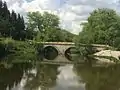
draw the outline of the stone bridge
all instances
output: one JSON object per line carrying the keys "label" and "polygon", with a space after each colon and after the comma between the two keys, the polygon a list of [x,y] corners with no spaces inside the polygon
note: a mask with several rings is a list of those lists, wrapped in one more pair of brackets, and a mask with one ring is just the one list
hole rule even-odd
{"label": "stone bridge", "polygon": [[[73,48],[75,48],[75,43],[69,42],[41,42],[39,43],[43,44],[43,48],[45,55],[44,54],[45,58],[47,59],[49,58],[47,58],[46,57],[48,57],[48,53],[50,57],[55,57],[51,59],[48,60],[52,60],[52,59],[56,60],[60,60],[61,58],[61,62],[63,59],[65,62],[65,58],[67,61],[70,61],[69,58],[70,60],[69,55],[70,57],[69,53],[70,55],[70,50]],[[95,49],[96,47],[98,51],[104,50],[105,49],[110,47],[108,45],[104,45],[92,44],[92,45]],[[85,44],[80,44],[81,48],[82,47],[88,46]],[[50,53],[53,52],[53,54]],[[47,51],[47,55],[46,53]]]}
{"label": "stone bridge", "polygon": [[43,45],[44,43],[44,48],[52,47],[57,50],[59,55],[64,55],[67,50],[71,48],[74,48],[75,47],[75,43],[69,42],[44,42]]}

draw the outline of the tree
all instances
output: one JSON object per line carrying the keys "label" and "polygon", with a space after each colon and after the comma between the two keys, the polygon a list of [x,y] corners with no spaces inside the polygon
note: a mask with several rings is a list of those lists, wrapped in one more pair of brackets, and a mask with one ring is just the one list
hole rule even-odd
{"label": "tree", "polygon": [[42,35],[36,35],[39,36],[42,41],[46,40],[44,38],[45,34],[46,36],[48,31],[49,32],[51,29],[51,32],[55,30],[56,28],[56,31],[59,27],[59,20],[58,16],[57,16],[53,14],[51,14],[47,12],[45,12],[42,14],[38,12],[29,12],[28,15],[28,21],[27,26],[28,30],[32,31],[33,29],[33,33],[35,31],[39,31],[39,33],[37,33]]}
{"label": "tree", "polygon": [[2,12],[3,10],[2,15],[2,17],[5,19],[9,19],[10,13],[7,6],[6,2],[4,2],[3,5]]}
{"label": "tree", "polygon": [[[13,38],[17,40],[21,40],[22,38],[22,41],[25,37],[25,26],[23,17],[19,16],[21,15],[19,13],[18,16],[15,22],[15,29],[13,33],[13,35],[14,33]],[[14,22],[14,19],[13,20]]]}
{"label": "tree", "polygon": [[28,18],[28,24],[27,22],[28,29],[34,30],[38,30],[37,29],[41,32],[43,32],[43,21],[41,13],[37,12],[29,12],[27,16],[28,16],[27,20]]}
{"label": "tree", "polygon": [[21,17],[19,13],[18,16],[13,10],[11,14],[10,11],[8,9],[6,2],[4,2],[0,1],[0,34],[4,37],[12,37],[14,39],[21,40],[22,38],[22,41],[25,37],[25,32],[26,34],[25,29],[25,27],[24,20],[22,16]]}
{"label": "tree", "polygon": [[4,2],[0,1],[0,32],[3,36],[7,36],[8,35],[9,25],[9,21],[10,13],[7,7],[7,6],[6,2]]}
{"label": "tree", "polygon": [[61,42],[65,41],[65,37],[63,33],[62,34],[62,30],[53,28],[49,28],[49,30],[46,30],[45,39],[45,41],[50,42],[50,41],[55,42],[59,42],[57,41]]}
{"label": "tree", "polygon": [[54,28],[59,28],[59,17],[57,15],[51,14],[47,12],[44,12],[43,17],[43,25],[44,29],[51,28],[51,27]]}
{"label": "tree", "polygon": [[95,43],[96,44],[107,44],[113,46],[117,46],[115,45],[116,39],[116,38],[120,37],[120,17],[115,11],[111,9],[104,8],[102,9],[98,9],[94,10],[91,14],[90,12],[90,15],[87,20],[88,22],[83,24],[83,28],[82,32],[79,33],[79,43],[91,44]]}
{"label": "tree", "polygon": [[61,31],[65,40],[64,41],[68,42],[72,42],[74,37],[77,35],[71,33],[68,31],[64,29],[61,30]]}

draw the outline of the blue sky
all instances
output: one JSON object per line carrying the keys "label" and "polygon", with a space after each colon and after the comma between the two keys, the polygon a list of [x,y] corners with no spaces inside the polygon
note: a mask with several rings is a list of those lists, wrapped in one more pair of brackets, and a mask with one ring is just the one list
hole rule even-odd
{"label": "blue sky", "polygon": [[53,13],[59,16],[60,18],[60,25],[61,27],[66,29],[71,32],[74,33],[78,34],[82,29],[82,27],[80,25],[81,22],[85,22],[87,18],[88,17],[90,12],[91,12],[95,9],[100,8],[110,8],[116,10],[119,14],[120,10],[120,6],[119,2],[120,2],[119,0],[3,0],[6,1],[8,3],[8,7],[11,11],[12,9],[14,10],[19,13],[20,13],[26,17],[26,13],[29,12],[39,11],[40,12],[49,11],[47,12]]}

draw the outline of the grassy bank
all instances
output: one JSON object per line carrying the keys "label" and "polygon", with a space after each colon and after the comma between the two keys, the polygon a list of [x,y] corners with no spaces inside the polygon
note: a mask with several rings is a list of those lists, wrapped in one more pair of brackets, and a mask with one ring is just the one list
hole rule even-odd
{"label": "grassy bank", "polygon": [[37,54],[36,49],[34,43],[31,43],[27,41],[17,41],[10,38],[0,38],[0,57],[1,61],[5,61],[9,62],[16,61],[17,62],[18,60],[18,62],[22,60],[29,62],[30,61],[36,60],[36,56]]}

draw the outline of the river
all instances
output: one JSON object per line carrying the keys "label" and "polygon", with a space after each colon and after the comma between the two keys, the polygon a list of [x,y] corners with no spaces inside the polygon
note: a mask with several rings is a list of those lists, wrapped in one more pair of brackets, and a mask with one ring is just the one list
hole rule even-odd
{"label": "river", "polygon": [[25,63],[15,63],[8,65],[10,64],[1,64],[0,67],[0,90],[119,90],[120,88],[120,78],[119,80],[120,74],[120,65],[101,66],[93,66],[83,63],[85,64],[71,64],[61,65],[59,64],[55,65],[49,64],[31,63],[27,63],[23,62]]}
{"label": "river", "polygon": [[[73,65],[69,65],[61,66],[57,67],[57,66],[46,65],[42,65],[43,73],[42,70],[38,70],[34,69],[29,72],[30,75],[31,75],[31,79],[30,79],[29,75],[25,75],[22,77],[20,82],[16,86],[12,87],[12,90],[85,90],[85,84],[81,82],[80,84],[79,79],[79,77],[74,73],[73,69]],[[30,80],[28,80],[28,76],[29,78]],[[40,67],[42,66],[37,66]]]}

